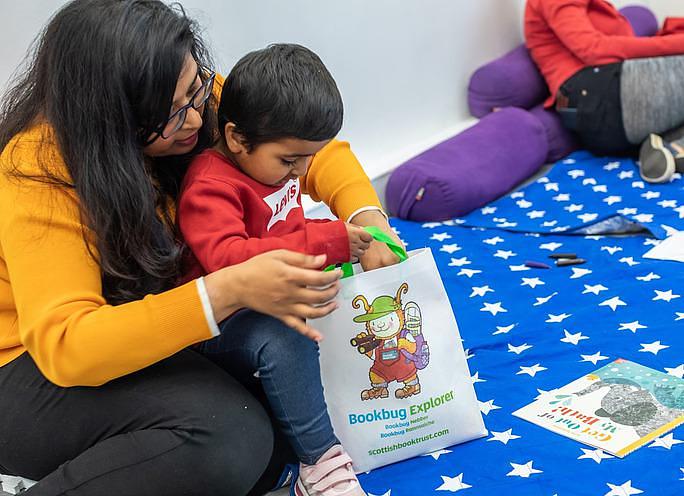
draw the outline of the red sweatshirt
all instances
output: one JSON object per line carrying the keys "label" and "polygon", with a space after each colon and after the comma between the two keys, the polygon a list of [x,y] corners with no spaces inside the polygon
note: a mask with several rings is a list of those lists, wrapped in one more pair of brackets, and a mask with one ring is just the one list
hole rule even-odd
{"label": "red sweatshirt", "polygon": [[282,248],[309,254],[327,254],[327,263],[347,262],[350,258],[349,242],[344,222],[338,221],[305,219],[302,207],[299,181],[292,180],[282,186],[274,187],[261,184],[243,173],[223,155],[213,150],[206,150],[193,160],[184,179],[178,206],[178,223],[184,239],[192,251],[186,276],[188,280],[243,261],[262,253]]}
{"label": "red sweatshirt", "polygon": [[648,37],[636,37],[627,19],[621,15],[615,7],[605,0],[527,0],[525,16],[525,30],[526,44],[547,82],[551,95],[545,103],[546,108],[552,106],[560,86],[578,71],[588,66],[609,64],[628,59],[684,54],[684,33],[660,33],[664,36]]}

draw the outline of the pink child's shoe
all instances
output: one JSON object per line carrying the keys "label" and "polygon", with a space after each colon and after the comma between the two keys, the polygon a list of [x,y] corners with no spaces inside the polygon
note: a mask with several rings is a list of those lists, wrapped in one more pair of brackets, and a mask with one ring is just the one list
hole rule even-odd
{"label": "pink child's shoe", "polygon": [[340,444],[332,446],[314,465],[300,464],[299,477],[295,483],[294,492],[296,496],[367,496],[366,492],[362,489],[352,467],[352,460]]}

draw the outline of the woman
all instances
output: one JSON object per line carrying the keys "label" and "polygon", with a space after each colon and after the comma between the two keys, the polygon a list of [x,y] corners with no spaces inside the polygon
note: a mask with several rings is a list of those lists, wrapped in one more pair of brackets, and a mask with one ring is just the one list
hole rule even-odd
{"label": "woman", "polygon": [[[212,107],[210,59],[193,23],[180,11],[155,0],[73,0],[57,13],[41,36],[32,62],[5,96],[0,119],[0,461],[0,472],[40,480],[27,495],[229,495],[262,494],[274,486],[289,455],[271,424],[255,379],[244,367],[238,380],[224,371],[234,366],[220,339],[207,341],[210,360],[189,347],[219,335],[217,323],[243,308],[221,328],[222,336],[241,335],[299,340],[304,354],[318,352],[310,338],[318,333],[304,321],[331,313],[339,274],[320,272],[326,260],[278,250],[177,287],[182,251],[174,235],[174,200],[189,158],[211,144],[215,134]],[[316,157],[303,186],[312,196],[326,201],[339,217],[390,230],[372,188],[346,144],[335,142]],[[384,246],[372,246],[361,262],[368,269],[396,262]],[[313,394],[322,394],[319,379],[309,385]],[[183,71],[189,53],[196,72]]]}
{"label": "woman", "polygon": [[607,0],[528,0],[525,15],[525,37],[532,56],[546,79],[551,95],[546,102],[546,108],[555,107],[566,127],[576,132],[585,147],[596,154],[627,154],[640,145],[640,173],[646,181],[657,183],[668,181],[675,171],[684,172],[684,142],[678,129],[684,124],[684,24],[681,19],[669,19],[657,37],[636,38],[629,23]]}

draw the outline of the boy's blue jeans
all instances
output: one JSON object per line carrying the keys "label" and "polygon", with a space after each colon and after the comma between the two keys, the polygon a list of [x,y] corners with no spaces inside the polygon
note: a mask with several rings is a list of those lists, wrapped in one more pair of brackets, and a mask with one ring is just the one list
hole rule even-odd
{"label": "boy's blue jeans", "polygon": [[276,421],[302,463],[313,464],[331,447],[339,442],[335,436],[325,404],[320,376],[319,351],[315,342],[293,330],[277,319],[249,310],[242,310],[219,324],[221,335],[198,344],[198,350],[249,388],[256,381],[260,381]]}

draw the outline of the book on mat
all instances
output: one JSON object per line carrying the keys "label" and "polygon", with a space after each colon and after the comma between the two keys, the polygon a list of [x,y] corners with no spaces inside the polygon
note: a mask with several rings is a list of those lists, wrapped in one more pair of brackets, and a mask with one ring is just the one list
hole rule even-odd
{"label": "book on mat", "polygon": [[512,414],[557,433],[603,450],[620,458],[684,423],[684,380],[624,359],[618,359],[613,362],[560,388],[543,394],[531,403]]}

